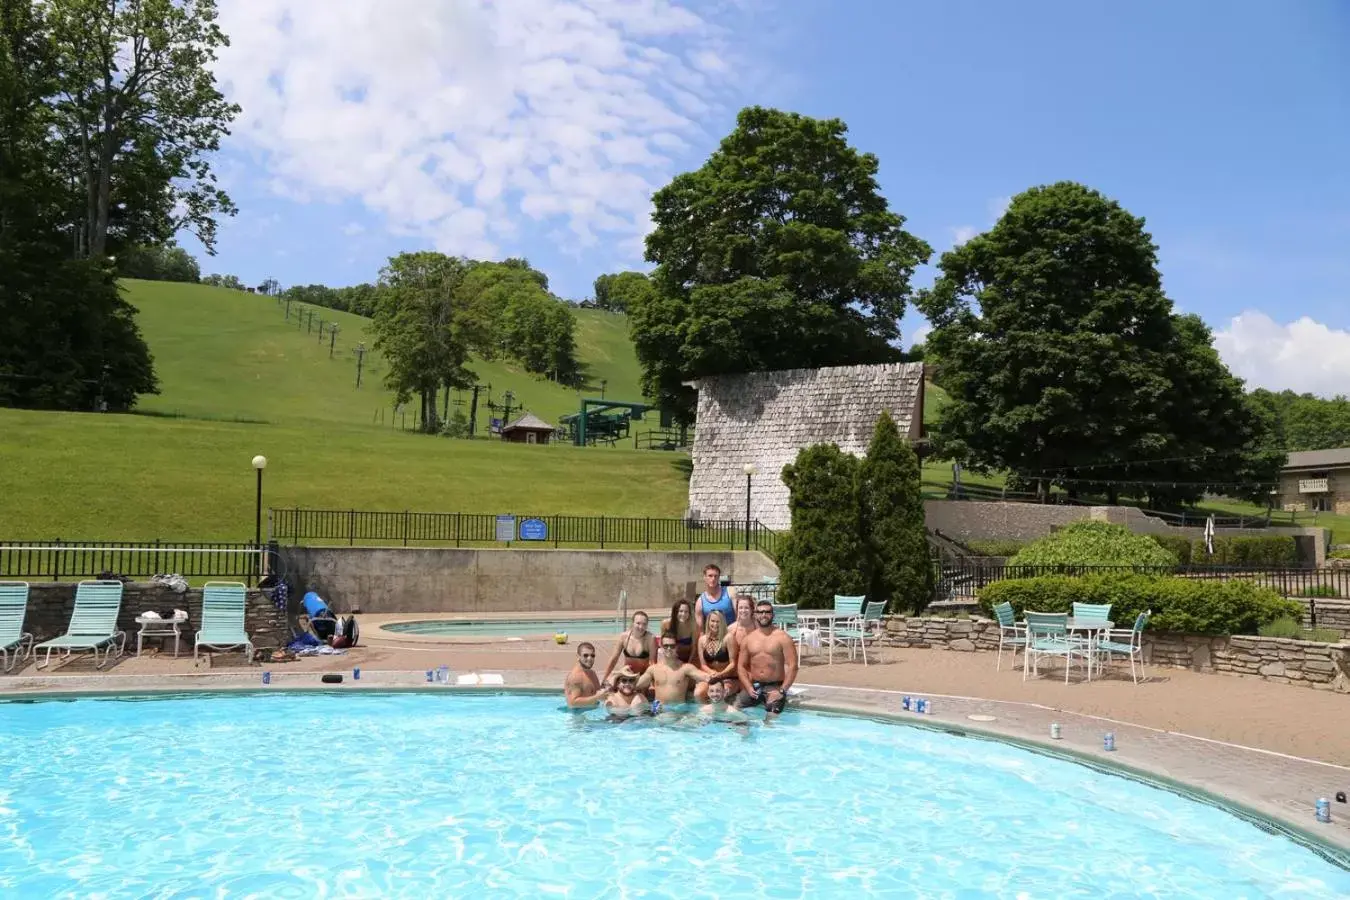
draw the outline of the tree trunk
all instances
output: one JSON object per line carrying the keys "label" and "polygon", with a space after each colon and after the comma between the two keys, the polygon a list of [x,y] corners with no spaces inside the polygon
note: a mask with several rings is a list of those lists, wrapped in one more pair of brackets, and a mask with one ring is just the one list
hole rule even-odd
{"label": "tree trunk", "polygon": [[1114,485],[1108,485],[1107,490],[1107,497],[1108,505],[1114,506],[1118,505],[1119,495],[1118,487]]}
{"label": "tree trunk", "polygon": [[109,128],[103,136],[100,147],[97,181],[97,199],[94,219],[91,223],[90,250],[90,258],[99,258],[105,255],[110,214],[111,178],[111,168],[115,151],[115,133]]}

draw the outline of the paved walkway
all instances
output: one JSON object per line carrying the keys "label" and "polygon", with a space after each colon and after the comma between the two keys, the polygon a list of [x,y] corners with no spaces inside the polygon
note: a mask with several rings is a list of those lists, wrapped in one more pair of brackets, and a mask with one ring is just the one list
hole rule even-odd
{"label": "paved walkway", "polygon": [[[1350,805],[1333,802],[1333,824],[1316,824],[1312,813],[1316,798],[1350,790],[1350,696],[1249,679],[1176,670],[1149,670],[1149,681],[1135,686],[1126,675],[1077,685],[1052,677],[1023,681],[1020,669],[997,672],[993,653],[884,649],[869,664],[806,658],[797,682],[807,690],[802,706],[898,716],[903,720],[1015,740],[1177,782],[1230,800],[1350,852]],[[344,671],[343,689],[426,689],[425,670],[446,664],[454,673],[499,672],[506,687],[556,690],[575,656],[576,635],[565,648],[546,640],[418,640],[379,631],[375,617],[363,617],[363,646],[342,654],[267,665],[273,689],[320,688],[321,672]],[[247,666],[241,654],[220,654],[195,666],[190,655],[148,653],[143,658],[123,657],[99,673],[87,659],[76,659],[40,672],[32,665],[0,679],[0,692],[261,689],[261,665]],[[933,699],[934,713],[922,717],[900,711],[902,692]],[[615,643],[610,636],[596,639],[602,670]],[[1115,732],[1116,751],[1102,750],[1104,732]],[[1060,722],[1062,740],[1050,739],[1050,723]],[[362,680],[353,682],[350,669],[361,666]]]}

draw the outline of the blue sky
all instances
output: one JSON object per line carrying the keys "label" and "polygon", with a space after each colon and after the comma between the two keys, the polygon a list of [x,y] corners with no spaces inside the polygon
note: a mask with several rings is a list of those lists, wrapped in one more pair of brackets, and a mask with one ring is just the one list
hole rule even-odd
{"label": "blue sky", "polygon": [[[222,86],[246,111],[218,161],[220,174],[242,212],[222,228],[218,257],[202,260],[204,270],[236,273],[248,282],[345,284],[374,279],[383,260],[399,250],[429,248],[481,257],[528,256],[564,297],[583,298],[600,272],[639,267],[650,190],[705,159],[745,104],[758,103],[847,121],[854,145],[880,156],[882,188],[893,206],[938,252],[991,225],[1009,196],[1034,185],[1068,178],[1088,183],[1143,217],[1159,246],[1165,287],[1179,307],[1205,317],[1227,362],[1252,384],[1330,394],[1350,391],[1350,58],[1350,5],[1343,2],[926,2],[519,0],[498,3],[442,0],[221,0],[222,23],[234,44],[221,61]],[[924,324],[911,313],[904,327],[913,336]]]}

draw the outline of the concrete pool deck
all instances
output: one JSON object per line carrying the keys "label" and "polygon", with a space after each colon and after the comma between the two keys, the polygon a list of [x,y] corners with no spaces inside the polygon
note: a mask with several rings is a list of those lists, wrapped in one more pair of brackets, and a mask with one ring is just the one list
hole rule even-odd
{"label": "concrete pool deck", "polygon": [[[884,648],[868,654],[872,665],[807,656],[797,681],[806,691],[801,707],[895,717],[901,721],[1005,739],[1174,782],[1236,803],[1350,854],[1350,804],[1332,803],[1332,824],[1316,823],[1313,813],[1315,799],[1350,790],[1350,696],[1231,676],[1149,668],[1149,681],[1134,686],[1127,675],[1065,685],[1061,676],[1023,681],[1021,669],[995,671],[994,654]],[[273,689],[365,689],[494,690],[425,684],[425,669],[447,664],[455,675],[472,672],[501,673],[505,688],[560,690],[561,676],[575,659],[575,645],[586,636],[573,633],[568,646],[559,646],[546,636],[507,641],[499,637],[433,638],[382,632],[379,623],[443,616],[362,616],[362,645],[343,654],[268,664]],[[217,654],[195,667],[189,648],[175,660],[172,652],[120,657],[99,673],[87,657],[37,671],[31,661],[10,675],[0,675],[0,696],[138,691],[260,690],[262,665],[247,666],[241,654]],[[900,711],[901,693],[929,697],[935,710],[925,717]],[[596,638],[602,672],[614,645],[613,635]],[[347,673],[343,685],[321,685],[319,675],[331,671]],[[1102,750],[1104,732],[1115,732],[1116,752]],[[1050,740],[1050,723],[1061,723],[1062,740]],[[362,667],[361,681],[351,680],[352,666]]]}

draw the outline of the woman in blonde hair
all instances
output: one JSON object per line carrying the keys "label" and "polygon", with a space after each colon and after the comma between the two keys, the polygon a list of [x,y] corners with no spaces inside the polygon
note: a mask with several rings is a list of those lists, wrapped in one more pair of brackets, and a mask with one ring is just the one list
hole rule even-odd
{"label": "woman in blonde hair", "polygon": [[709,682],[695,684],[694,695],[698,702],[708,702],[708,684],[721,681],[726,688],[728,701],[737,688],[735,641],[728,631],[722,611],[714,610],[707,615],[703,634],[699,635],[693,655],[693,661],[696,667],[710,675]]}

